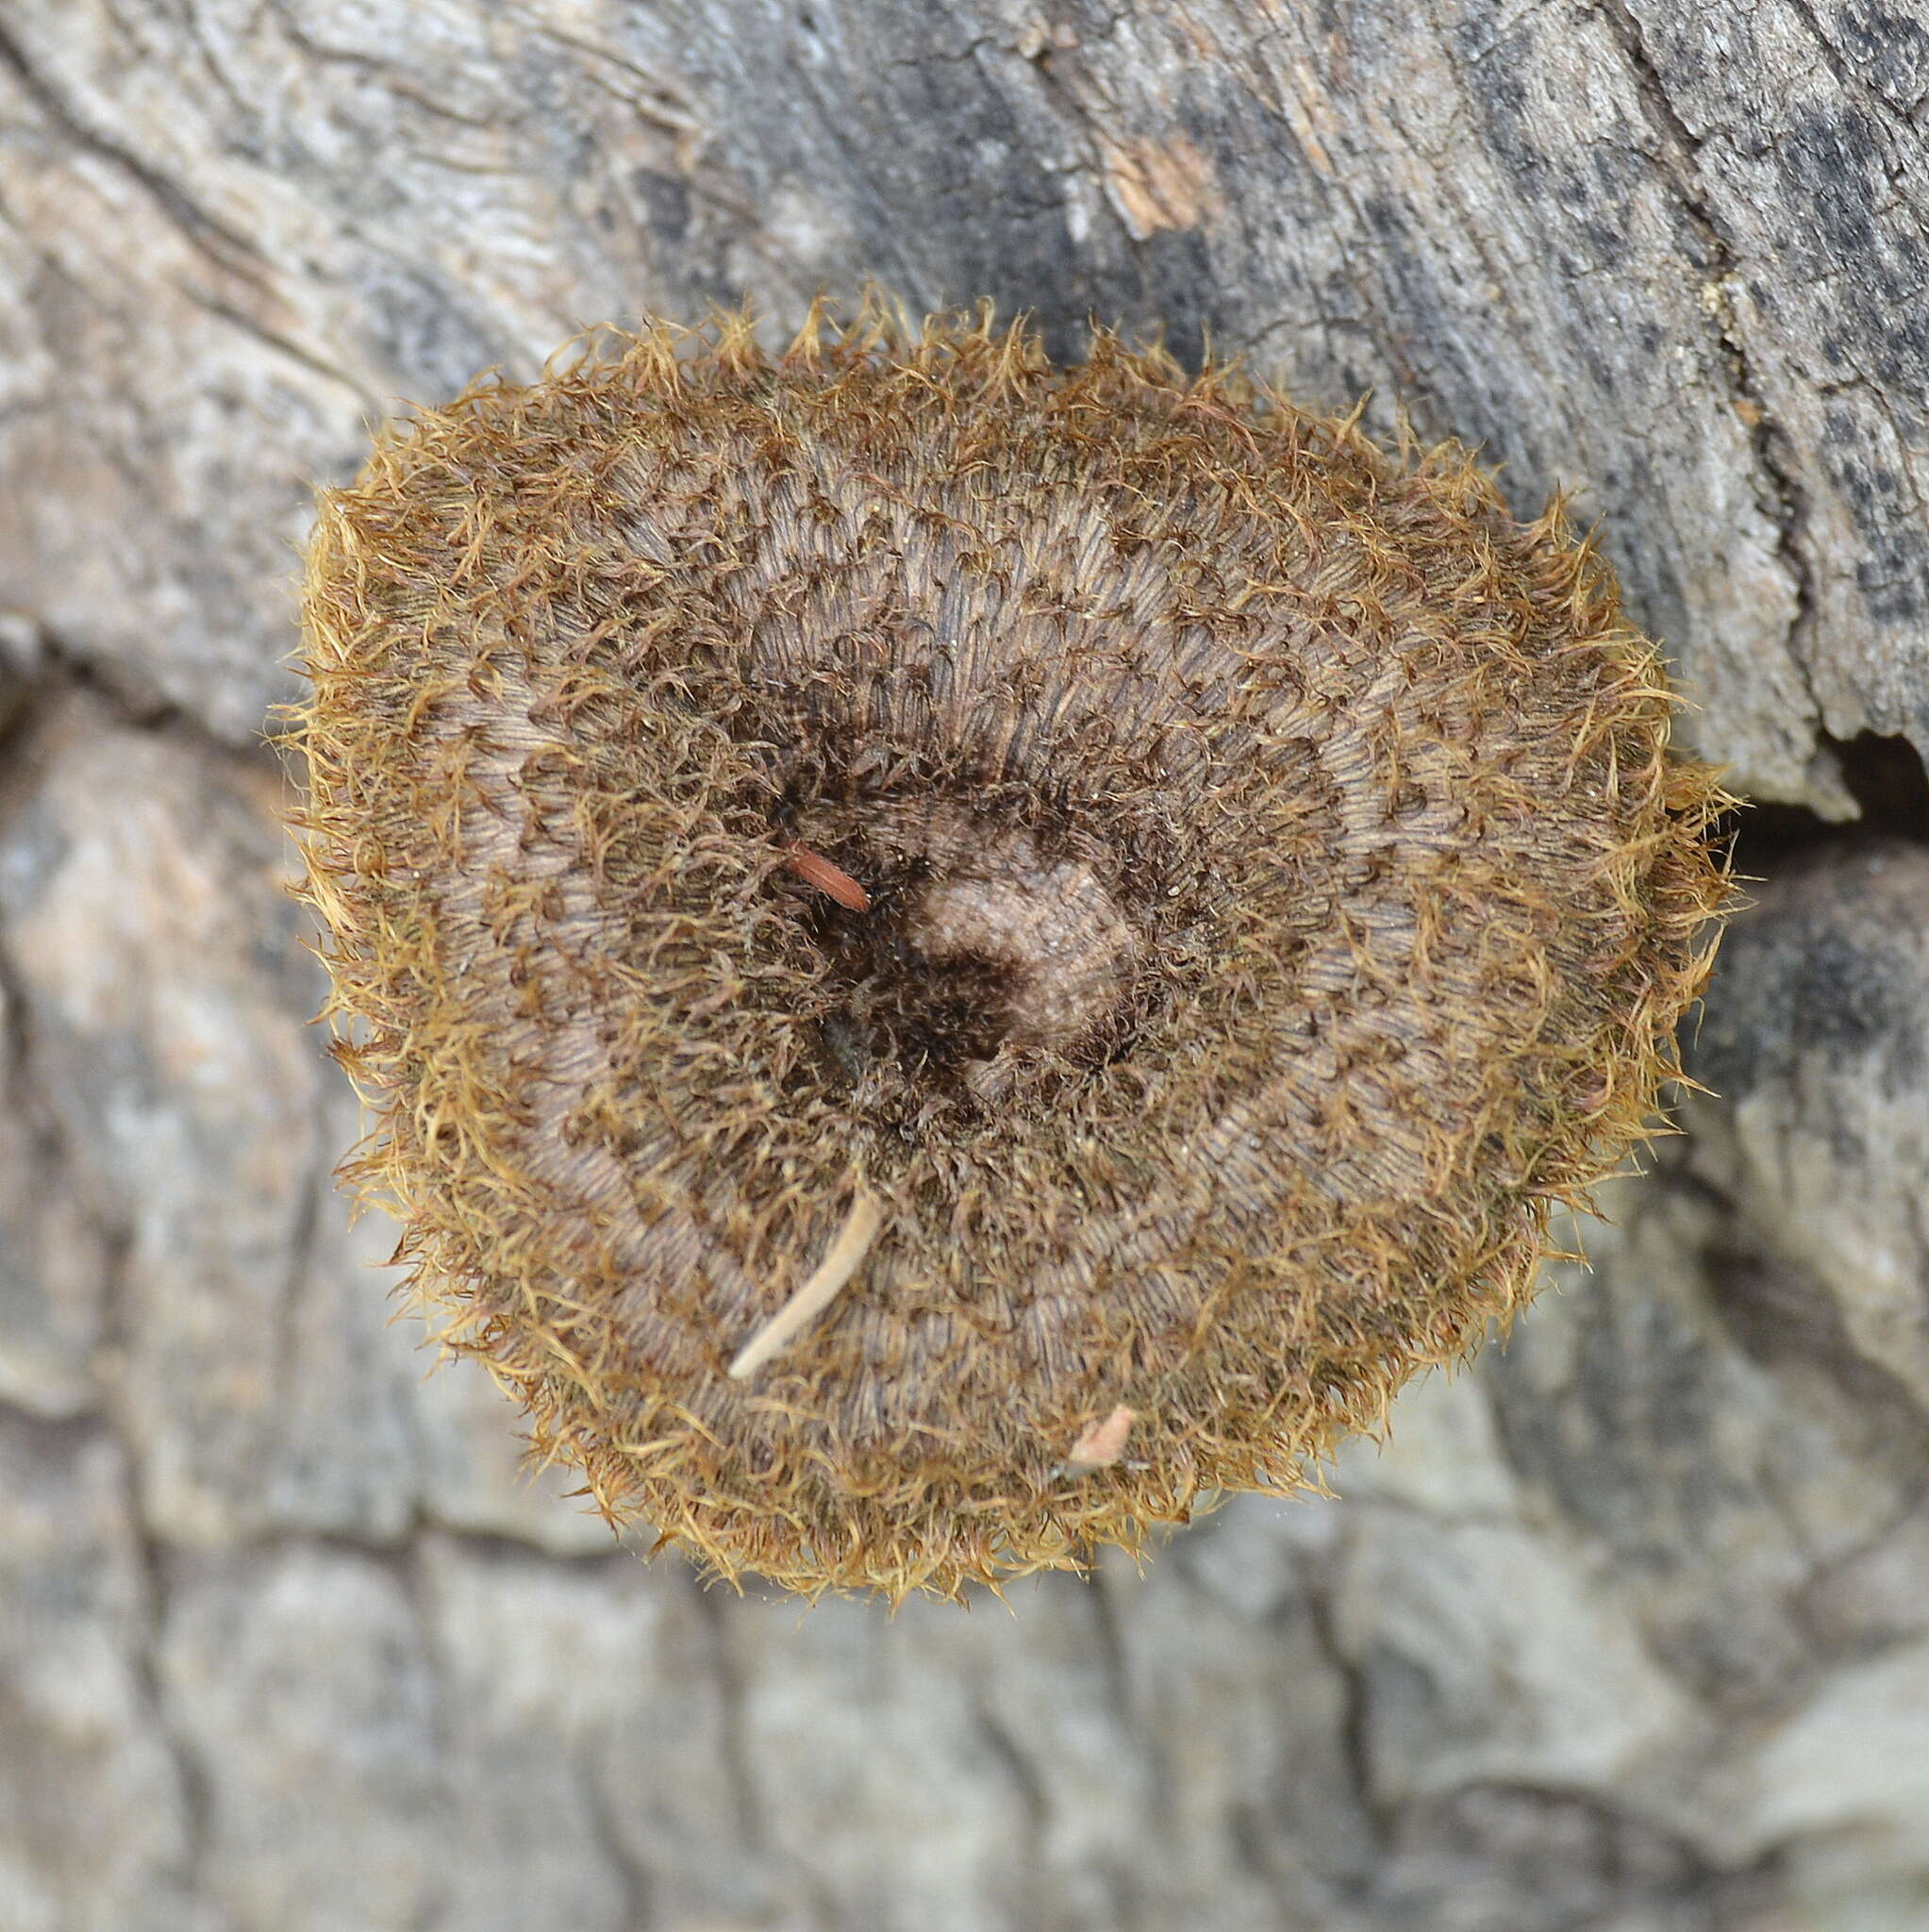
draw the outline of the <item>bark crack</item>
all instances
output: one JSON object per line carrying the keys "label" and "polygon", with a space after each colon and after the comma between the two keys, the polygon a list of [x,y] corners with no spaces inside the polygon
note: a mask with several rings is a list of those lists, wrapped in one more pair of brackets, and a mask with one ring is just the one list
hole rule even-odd
{"label": "bark crack", "polygon": [[177,283],[186,297],[205,312],[238,328],[275,353],[317,375],[346,389],[372,416],[378,417],[385,413],[385,404],[376,393],[344,369],[302,345],[244,310],[203,290]]}
{"label": "bark crack", "polygon": [[265,733],[243,744],[221,736],[188,708],[143,685],[118,661],[85,655],[45,625],[28,618],[36,639],[37,659],[28,671],[14,711],[0,727],[0,783],[4,783],[19,752],[34,741],[43,722],[77,694],[84,694],[106,711],[115,727],[173,740],[191,749],[194,756],[231,768],[284,770],[273,740]]}
{"label": "bark crack", "polygon": [[[107,1436],[114,1445],[119,1496],[138,1592],[125,1651],[140,1700],[175,1778],[182,1808],[184,1851],[178,1879],[191,1896],[200,1889],[209,1834],[210,1794],[208,1777],[169,1707],[159,1653],[171,1596],[165,1552],[145,1515],[138,1433],[127,1412],[125,1377],[129,1353],[126,1275],[133,1241],[131,1230],[90,1198],[87,1214],[102,1241],[104,1260],[100,1335],[95,1357],[107,1371],[96,1379],[96,1407],[78,1425]],[[8,1017],[13,1095],[71,1186],[78,1188],[77,1165],[70,1141],[37,1080],[39,1051],[31,1007],[4,929],[0,924],[0,991]],[[42,1427],[76,1425],[30,1417]]]}
{"label": "bark crack", "polygon": [[710,1676],[718,1688],[721,1710],[721,1753],[724,1773],[744,1842],[756,1857],[768,1859],[773,1852],[765,1808],[754,1767],[749,1733],[747,1687],[732,1644],[722,1600],[716,1595],[714,1587],[697,1578],[689,1579],[690,1596],[704,1634]]}
{"label": "bark crack", "polygon": [[12,71],[22,88],[58,131],[75,145],[110,164],[141,189],[172,225],[199,252],[224,271],[240,274],[258,284],[265,283],[264,263],[253,242],[205,209],[179,185],[119,142],[87,125],[55,87],[33,64],[13,34],[0,25],[0,65]]}
{"label": "bark crack", "polygon": [[1799,671],[1809,709],[1811,745],[1818,744],[1822,710],[1809,653],[1817,601],[1815,574],[1806,550],[1809,502],[1786,451],[1787,439],[1764,396],[1728,291],[1742,263],[1738,248],[1717,213],[1700,168],[1705,140],[1693,131],[1675,105],[1629,0],[1605,0],[1604,15],[1628,60],[1641,98],[1665,138],[1664,152],[1683,209],[1704,242],[1711,300],[1705,305],[1721,348],[1737,413],[1747,429],[1757,470],[1767,487],[1756,491],[1757,501],[1775,528],[1775,556],[1788,575],[1795,604],[1784,639],[1790,658]]}
{"label": "bark crack", "polygon": [[658,1921],[653,1905],[654,1878],[647,1867],[633,1857],[624,1841],[604,1783],[588,1758],[578,1752],[574,1767],[574,1781],[594,1844],[617,1877],[622,1894],[622,1932],[651,1932]]}

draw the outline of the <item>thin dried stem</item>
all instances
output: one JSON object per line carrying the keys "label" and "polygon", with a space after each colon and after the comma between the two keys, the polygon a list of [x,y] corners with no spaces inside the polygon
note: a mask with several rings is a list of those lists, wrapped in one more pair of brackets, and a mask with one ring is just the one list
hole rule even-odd
{"label": "thin dried stem", "polygon": [[863,1263],[881,1224],[881,1210],[875,1199],[860,1190],[854,1201],[844,1225],[815,1272],[736,1356],[726,1373],[732,1380],[744,1380],[787,1346],[829,1305]]}

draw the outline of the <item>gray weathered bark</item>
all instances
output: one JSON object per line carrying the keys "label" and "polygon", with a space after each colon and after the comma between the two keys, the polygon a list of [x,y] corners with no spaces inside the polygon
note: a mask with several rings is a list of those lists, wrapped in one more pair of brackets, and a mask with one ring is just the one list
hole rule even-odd
{"label": "gray weathered bark", "polygon": [[[1339,1932],[1918,1928],[1929,1920],[1929,834],[1903,738],[1929,747],[1928,30],[1906,10],[1849,0],[1122,4],[887,0],[0,0],[0,1925],[160,1932],[441,1927],[1322,1927]],[[1240,1501],[1179,1535],[1154,1565],[1014,1590],[1014,1611],[791,1605],[700,1590],[673,1558],[644,1570],[548,1481],[518,1475],[511,1417],[475,1379],[427,1366],[384,1298],[388,1228],[349,1223],[328,1177],[357,1122],[306,1018],[320,1000],[274,815],[287,784],[258,734],[290,683],[291,587],[312,484],[352,473],[371,418],[495,365],[525,376],[578,325],[755,296],[779,325],[873,275],[915,308],[990,294],[1075,353],[1087,313],[1250,356],[1306,400],[1485,442],[1523,508],[1570,487],[1699,706],[1690,733],[1804,841],[1755,846],[1771,877],[1731,943],[1694,1052],[1705,1098],[1549,1295],[1468,1373],[1421,1383],[1334,1474],[1339,1500]]]}

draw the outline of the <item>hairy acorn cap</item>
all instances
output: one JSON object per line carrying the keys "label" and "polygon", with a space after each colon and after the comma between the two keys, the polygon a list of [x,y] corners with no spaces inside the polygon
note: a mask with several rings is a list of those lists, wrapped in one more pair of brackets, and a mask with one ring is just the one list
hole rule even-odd
{"label": "hairy acorn cap", "polygon": [[[903,1594],[1075,1563],[1228,1490],[1303,1483],[1339,1431],[1372,1425],[1413,1370],[1455,1357],[1529,1292],[1552,1201],[1574,1198],[1647,1132],[1729,888],[1709,846],[1713,774],[1668,755],[1671,705],[1655,647],[1621,621],[1610,575],[1554,510],[1523,526],[1460,447],[1389,452],[1222,367],[1195,378],[1102,332],[1083,365],[1055,368],[1026,330],[953,317],[908,329],[874,305],[767,357],[742,317],[614,339],[532,388],[486,385],[386,433],[355,487],[324,494],[307,579],[304,842],[346,1063],[374,1113],[350,1179],[400,1211],[418,1298],[530,1408],[536,1450],[574,1462],[613,1521],[643,1520],[724,1574]],[[801,1334],[740,1379],[728,1367],[862,1219],[856,1271]],[[811,883],[825,859],[861,887],[862,910]]]}

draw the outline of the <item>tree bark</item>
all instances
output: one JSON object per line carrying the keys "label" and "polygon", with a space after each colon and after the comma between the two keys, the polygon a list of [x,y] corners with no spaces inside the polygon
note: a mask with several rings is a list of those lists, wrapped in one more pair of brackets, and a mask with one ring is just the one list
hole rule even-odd
{"label": "tree bark", "polygon": [[[0,0],[0,1924],[163,1932],[860,1927],[1763,1932],[1929,1924],[1929,29],[1867,0],[1556,0],[1556,5],[921,0]],[[329,1173],[357,1132],[356,1108],[308,1021],[321,1000],[277,815],[291,786],[260,735],[293,691],[291,588],[314,485],[354,474],[372,421],[494,367],[526,378],[579,326],[754,299],[775,333],[872,278],[915,309],[989,297],[1075,356],[1091,317],[1251,361],[1305,403],[1482,444],[1523,513],[1568,490],[1693,703],[1683,731],[1767,809],[1742,836],[1758,902],[1730,938],[1691,1060],[1712,1096],[1580,1236],[1590,1255],[1469,1371],[1410,1388],[1385,1443],[1350,1446],[1327,1499],[1239,1500],[1176,1535],[1154,1562],[1014,1589],[1011,1616],[707,1593],[673,1557],[644,1569],[552,1477],[519,1474],[512,1415],[476,1377],[427,1363],[385,1298],[391,1228],[349,1222]]]}

